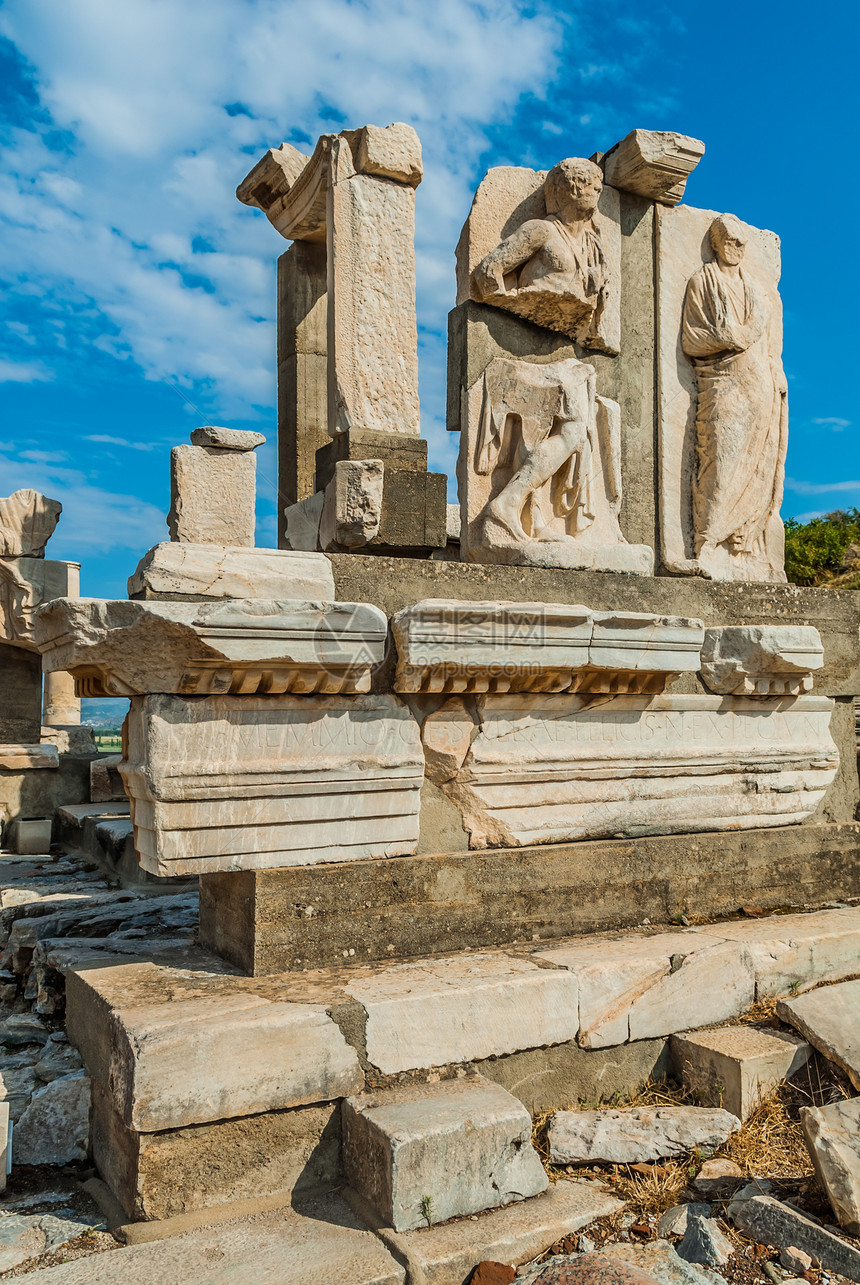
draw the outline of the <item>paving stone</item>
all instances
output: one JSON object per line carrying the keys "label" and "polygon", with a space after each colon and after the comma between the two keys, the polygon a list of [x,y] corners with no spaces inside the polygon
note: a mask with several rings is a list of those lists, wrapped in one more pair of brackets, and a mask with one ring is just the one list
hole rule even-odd
{"label": "paving stone", "polygon": [[71,1210],[59,1209],[56,1214],[37,1214],[28,1216],[19,1214],[0,1214],[0,1271],[5,1272],[32,1258],[55,1249],[96,1227],[104,1227],[104,1220],[100,1218],[82,1218]]}
{"label": "paving stone", "polygon": [[843,1069],[856,1089],[860,1090],[860,980],[823,987],[796,998],[781,1000],[777,1006],[777,1013],[782,1020],[793,1026],[820,1052]]}
{"label": "paving stone", "polygon": [[710,936],[714,933],[743,945],[750,952],[755,972],[757,998],[788,994],[794,987],[812,985],[825,981],[836,981],[857,972],[860,955],[860,908],[838,908],[810,913],[769,916],[765,918],[721,923],[704,930]]}
{"label": "paving stone", "polygon": [[372,1204],[388,1226],[402,1232],[508,1204],[543,1192],[549,1183],[539,1157],[531,1143],[532,1121],[524,1106],[502,1087],[477,1076],[434,1084],[402,1087],[345,1099],[342,1106],[344,1168],[350,1185]]}
{"label": "paving stone", "polygon": [[469,1281],[469,1285],[510,1285],[516,1278],[516,1270],[509,1265],[496,1262],[485,1261],[478,1264]]}
{"label": "paving stone", "polygon": [[781,1250],[790,1246],[818,1258],[823,1268],[840,1273],[855,1281],[860,1281],[860,1252],[840,1238],[807,1218],[797,1210],[769,1196],[756,1196],[744,1201],[734,1200],[728,1210],[729,1216],[736,1227],[744,1234],[761,1244],[772,1245]]}
{"label": "paving stone", "polygon": [[664,1212],[658,1220],[657,1229],[659,1236],[664,1238],[670,1236],[682,1237],[686,1233],[688,1221],[691,1215],[698,1215],[705,1218],[710,1217],[712,1210],[712,1205],[704,1203],[687,1203],[675,1206]]}
{"label": "paving stone", "polygon": [[602,1252],[614,1262],[624,1262],[652,1275],[659,1285],[724,1285],[724,1277],[711,1268],[686,1262],[680,1257],[672,1246],[665,1240],[657,1240],[644,1245],[635,1245],[631,1243],[619,1243],[603,1247]]}
{"label": "paving stone", "polygon": [[175,1285],[404,1285],[405,1273],[375,1235],[368,1231],[339,1197],[332,1197],[309,1206],[283,1209],[215,1227],[188,1232],[171,1239],[150,1242],[77,1260],[36,1273],[31,1278],[40,1285],[136,1285],[152,1285],[155,1280]]}
{"label": "paving stone", "polygon": [[602,1252],[592,1254],[558,1257],[517,1279],[524,1285],[657,1285],[656,1277],[634,1266],[620,1262],[614,1262]]}
{"label": "paving stone", "polygon": [[663,1035],[728,1019],[752,1004],[755,983],[751,959],[746,949],[715,934],[677,932],[646,935],[631,934],[609,938],[591,938],[538,951],[538,957],[573,972],[579,985],[580,1043],[592,1049]]}
{"label": "paving stone", "polygon": [[854,1235],[860,1235],[860,1098],[835,1102],[822,1108],[807,1108],[800,1114],[806,1142],[818,1176],[827,1194],[839,1224]]}
{"label": "paving stone", "polygon": [[503,1209],[492,1210],[480,1216],[404,1233],[397,1237],[398,1244],[408,1256],[416,1280],[424,1279],[424,1285],[461,1285],[478,1262],[488,1259],[517,1265],[528,1262],[544,1252],[559,1239],[623,1208],[623,1204],[596,1183],[558,1181],[542,1194]]}
{"label": "paving stone", "polygon": [[689,1217],[686,1231],[683,1238],[676,1248],[679,1256],[688,1262],[706,1266],[722,1266],[728,1263],[734,1251],[734,1247],[713,1219],[694,1214]]}
{"label": "paving stone", "polygon": [[761,1100],[768,1096],[783,1081],[795,1073],[810,1057],[809,1045],[795,1037],[757,1029],[750,1026],[729,1026],[720,1028],[671,1036],[670,1047],[676,1074],[686,1090],[704,1104],[723,1107],[742,1120],[746,1120]]}
{"label": "paving stone", "polygon": [[728,1112],[717,1108],[668,1107],[664,1108],[635,1108],[556,1112],[547,1131],[552,1162],[560,1164],[590,1162],[635,1163],[684,1154],[699,1148],[716,1148],[740,1127],[740,1122]]}
{"label": "paving stone", "polygon": [[367,1014],[366,1036],[368,1060],[386,1074],[450,1063],[465,1062],[573,1040],[578,1030],[577,988],[575,978],[567,971],[542,968],[530,961],[502,955],[478,954],[394,966],[366,979],[352,982],[344,989],[364,1006]]}
{"label": "paving stone", "polygon": [[15,1128],[13,1143],[13,1159],[16,1164],[65,1164],[86,1159],[88,1154],[91,1087],[89,1078],[80,1071],[54,1080],[35,1092]]}

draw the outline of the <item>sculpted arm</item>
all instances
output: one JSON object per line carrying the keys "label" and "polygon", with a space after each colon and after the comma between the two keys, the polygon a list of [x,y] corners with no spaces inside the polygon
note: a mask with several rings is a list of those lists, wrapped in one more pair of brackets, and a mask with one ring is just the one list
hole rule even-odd
{"label": "sculpted arm", "polygon": [[504,276],[520,267],[544,246],[550,234],[551,226],[544,220],[529,220],[485,257],[474,270],[473,281],[481,298],[505,294]]}

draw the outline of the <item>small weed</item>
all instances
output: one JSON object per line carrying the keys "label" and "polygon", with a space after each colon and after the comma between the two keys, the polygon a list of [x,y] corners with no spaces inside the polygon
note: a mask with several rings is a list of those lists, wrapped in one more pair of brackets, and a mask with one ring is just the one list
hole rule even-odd
{"label": "small weed", "polygon": [[422,1215],[429,1226],[431,1225],[433,1213],[433,1200],[431,1195],[424,1195],[421,1202],[421,1207]]}

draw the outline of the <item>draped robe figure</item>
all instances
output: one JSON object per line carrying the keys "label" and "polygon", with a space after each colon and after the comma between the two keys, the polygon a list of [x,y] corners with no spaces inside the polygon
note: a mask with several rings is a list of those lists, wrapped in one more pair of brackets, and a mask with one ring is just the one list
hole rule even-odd
{"label": "draped robe figure", "polygon": [[[682,348],[694,363],[697,386],[696,427],[697,439],[692,501],[695,554],[702,574],[742,580],[784,581],[784,533],[780,516],[787,442],[787,405],[785,380],[779,359],[772,354],[767,340],[771,306],[739,265],[744,253],[739,223],[728,216],[712,225],[712,242],[719,261],[706,264],[689,280],[683,312]],[[731,248],[728,260],[724,258],[723,246],[728,239]],[[723,270],[726,262],[737,272]]]}

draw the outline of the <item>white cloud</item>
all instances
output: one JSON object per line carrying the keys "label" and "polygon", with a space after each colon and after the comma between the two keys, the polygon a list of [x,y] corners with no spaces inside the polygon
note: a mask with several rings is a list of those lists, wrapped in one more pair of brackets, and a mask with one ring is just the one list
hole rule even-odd
{"label": "white cloud", "polygon": [[813,483],[786,477],[785,486],[786,490],[801,494],[824,494],[832,492],[843,492],[860,491],[860,480],[842,480],[833,482]]}
{"label": "white cloud", "polygon": [[51,381],[54,377],[53,372],[38,362],[25,362],[0,359],[0,382],[6,382],[29,383]]}
{"label": "white cloud", "polygon": [[[252,414],[252,405],[271,407],[275,400],[274,307],[276,256],[287,247],[263,217],[236,202],[234,188],[262,151],[299,131],[307,147],[321,131],[347,125],[405,119],[416,125],[424,146],[426,178],[418,194],[417,241],[420,319],[438,333],[453,299],[453,249],[491,129],[510,116],[525,92],[545,92],[559,67],[562,22],[547,6],[525,7],[520,0],[441,0],[420,9],[410,0],[315,0],[196,0],[178,5],[172,0],[65,0],[6,0],[0,28],[34,67],[41,101],[71,144],[61,151],[48,131],[13,130],[2,158],[0,273],[25,291],[54,291],[59,346],[82,344],[81,331],[65,325],[74,309],[93,308],[89,342],[117,357],[134,360],[150,377],[199,381],[222,417]],[[432,398],[441,405],[443,387],[433,387]],[[225,109],[238,102],[245,108],[236,115]]]}
{"label": "white cloud", "polygon": [[822,418],[815,418],[812,422],[816,425],[829,427],[834,431],[841,431],[851,426],[851,421],[840,417],[826,417]]}
{"label": "white cloud", "polygon": [[127,439],[105,434],[84,435],[83,440],[94,443],[99,444],[113,445],[125,448],[148,452],[156,449],[156,444],[150,441],[140,442],[134,442]]}

